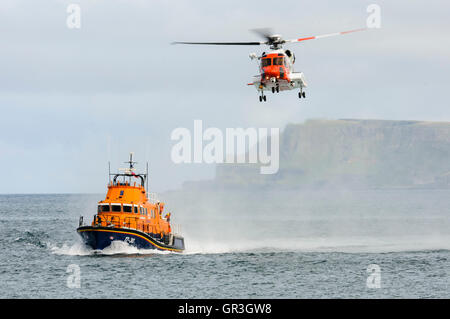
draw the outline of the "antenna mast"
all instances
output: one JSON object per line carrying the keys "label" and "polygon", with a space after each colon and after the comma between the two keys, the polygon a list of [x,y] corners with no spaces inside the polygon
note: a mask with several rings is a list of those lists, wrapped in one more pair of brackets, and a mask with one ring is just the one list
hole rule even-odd
{"label": "antenna mast", "polygon": [[137,162],[134,162],[133,159],[133,152],[130,152],[130,158],[128,162],[124,162],[129,164],[129,168],[131,172],[132,170],[133,172],[134,166]]}
{"label": "antenna mast", "polygon": [[146,167],[146,188],[147,198],[148,196],[148,162],[147,160]]}

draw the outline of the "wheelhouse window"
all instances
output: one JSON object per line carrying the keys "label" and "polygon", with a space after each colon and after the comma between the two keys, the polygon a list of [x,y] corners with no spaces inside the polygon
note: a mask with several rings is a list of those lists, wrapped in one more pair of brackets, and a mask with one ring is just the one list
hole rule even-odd
{"label": "wheelhouse window", "polygon": [[263,67],[270,66],[271,64],[272,59],[270,58],[263,58],[261,61],[261,66]]}
{"label": "wheelhouse window", "polygon": [[126,213],[131,213],[132,211],[132,206],[124,205],[123,207],[123,211]]}
{"label": "wheelhouse window", "polygon": [[138,212],[138,207],[136,206],[134,206],[134,213],[137,214]]}
{"label": "wheelhouse window", "polygon": [[121,212],[121,205],[111,205],[112,209],[112,212]]}
{"label": "wheelhouse window", "polygon": [[110,211],[110,207],[108,203],[107,205],[98,205],[98,212],[108,212]]}
{"label": "wheelhouse window", "polygon": [[282,61],[284,60],[283,57],[277,57],[273,59],[273,65],[283,65],[284,62]]}

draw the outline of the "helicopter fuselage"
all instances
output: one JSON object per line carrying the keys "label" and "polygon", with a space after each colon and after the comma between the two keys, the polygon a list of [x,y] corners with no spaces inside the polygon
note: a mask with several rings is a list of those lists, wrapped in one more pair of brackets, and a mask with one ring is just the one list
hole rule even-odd
{"label": "helicopter fuselage", "polygon": [[[295,62],[295,56],[291,51],[279,49],[278,50],[274,50],[267,53],[263,52],[262,56],[258,57],[259,63],[259,67],[260,75],[254,76],[253,82],[248,85],[254,85],[257,90],[261,92],[261,96],[265,97],[263,91],[272,91],[273,93],[287,90],[291,90],[300,88],[300,90],[307,86],[307,85],[302,72],[294,72],[293,66]],[[256,55],[249,55],[254,59]]]}

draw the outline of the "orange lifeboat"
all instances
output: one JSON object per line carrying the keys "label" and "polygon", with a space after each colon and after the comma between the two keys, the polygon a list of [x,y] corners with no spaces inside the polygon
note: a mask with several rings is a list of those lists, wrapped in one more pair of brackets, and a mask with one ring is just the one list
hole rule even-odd
{"label": "orange lifeboat", "polygon": [[111,174],[106,198],[98,203],[98,210],[92,221],[91,225],[84,225],[82,216],[77,231],[87,246],[97,250],[101,250],[111,245],[112,241],[122,241],[138,248],[149,249],[167,250],[181,253],[185,248],[183,237],[173,232],[170,221],[171,213],[164,214],[164,203],[148,197],[146,186],[148,175],[148,171],[144,174],[136,174],[131,152],[128,163],[130,167],[125,169],[123,173]]}

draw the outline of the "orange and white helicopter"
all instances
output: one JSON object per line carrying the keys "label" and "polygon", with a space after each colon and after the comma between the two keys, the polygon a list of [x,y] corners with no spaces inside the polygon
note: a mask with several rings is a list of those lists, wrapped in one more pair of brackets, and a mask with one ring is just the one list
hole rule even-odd
{"label": "orange and white helicopter", "polygon": [[285,40],[279,34],[271,34],[269,29],[256,29],[252,30],[266,39],[266,41],[260,42],[173,42],[172,44],[218,45],[269,45],[271,52],[263,52],[261,56],[257,56],[256,53],[250,53],[250,58],[260,60],[259,67],[260,74],[255,76],[252,82],[247,85],[254,85],[260,94],[259,101],[266,101],[266,96],[263,91],[272,91],[272,93],[288,90],[298,89],[300,90],[298,94],[299,98],[305,98],[306,96],[304,89],[307,85],[303,72],[295,72],[293,66],[295,62],[295,56],[293,52],[289,50],[283,50],[282,46],[287,43],[296,43],[314,39],[318,39],[332,36],[341,35],[366,30],[367,28],[358,29],[321,35]]}

